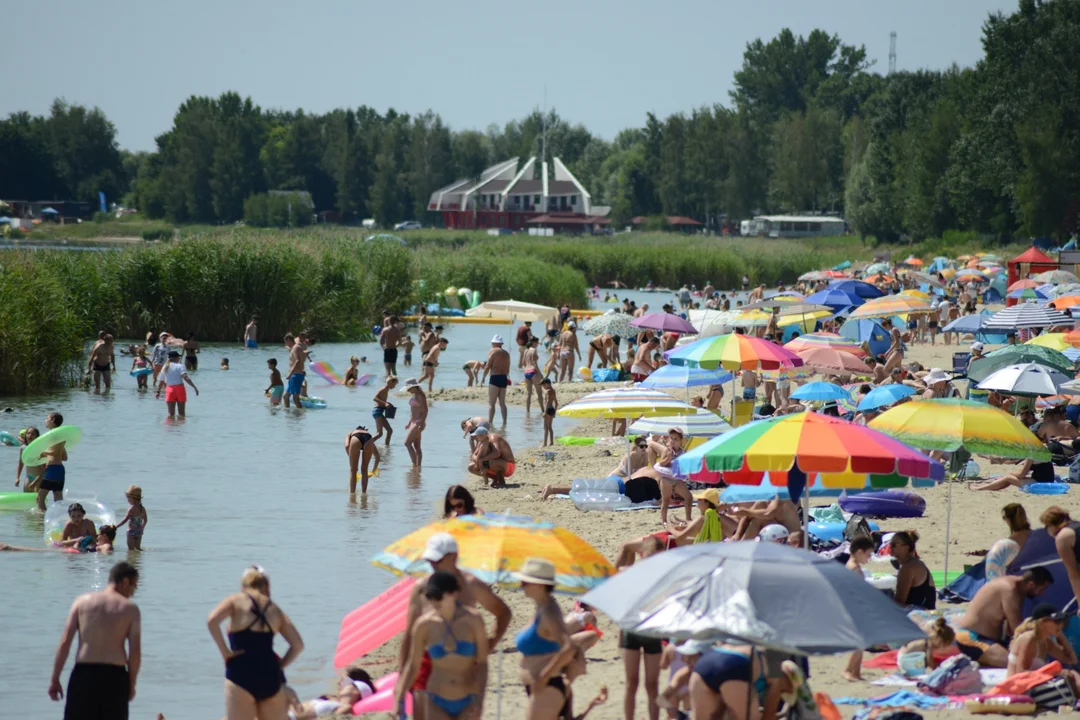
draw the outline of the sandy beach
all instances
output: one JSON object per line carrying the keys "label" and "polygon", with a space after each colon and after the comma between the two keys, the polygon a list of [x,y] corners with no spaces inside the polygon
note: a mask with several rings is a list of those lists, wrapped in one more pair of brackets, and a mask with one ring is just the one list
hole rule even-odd
{"label": "sandy beach", "polygon": [[[612,560],[622,543],[661,529],[658,510],[648,510],[616,513],[579,512],[568,499],[540,500],[540,492],[546,484],[569,485],[574,478],[604,477],[617,465],[621,450],[616,446],[556,446],[547,460],[541,448],[514,448],[520,463],[507,489],[492,491],[474,478],[465,483],[476,496],[478,506],[489,512],[513,511],[556,523],[580,535]],[[999,510],[1010,501],[1023,503],[1033,524],[1043,509],[1055,503],[1074,510],[1077,502],[1069,495],[1057,498],[1029,495],[1014,489],[999,492],[973,493],[961,482],[953,484],[950,554],[950,573],[981,560],[967,553],[987,549],[993,542],[1008,535]],[[588,654],[588,674],[574,682],[575,707],[579,710],[605,684],[611,693],[608,702],[589,715],[600,720],[623,718],[622,699],[624,670],[617,645],[618,628],[601,616],[600,627],[605,636]],[[927,513],[923,518],[879,521],[883,530],[916,530],[919,534],[918,553],[932,570],[944,570],[947,485],[917,491],[927,500]],[[840,677],[848,656],[811,657],[812,688],[834,697],[847,696],[873,697],[888,694],[898,688],[873,686],[866,682],[887,673],[865,668],[863,682],[849,682]],[[518,658],[511,639],[502,643],[502,717],[524,717],[526,696],[517,678]],[[912,345],[907,359],[931,367],[951,368],[952,352],[967,349],[967,344],[934,346]],[[601,436],[609,433],[609,420],[574,421],[558,418],[555,423],[556,435]],[[514,614],[509,636],[521,630],[532,618],[534,606],[517,590],[500,590]],[[435,391],[431,397],[436,402],[442,400],[486,402],[486,387]],[[603,387],[595,384],[573,383],[556,385],[562,404]],[[494,657],[484,718],[496,718],[498,659]],[[524,402],[524,388],[516,385],[508,395],[511,425]],[[992,466],[983,457],[980,461],[981,477],[1008,471],[1013,465]],[[643,688],[639,690],[636,717],[648,718]],[[384,646],[375,657],[388,659],[397,653],[397,643]],[[869,566],[875,572],[892,572],[890,565],[883,563]],[[854,714],[856,706],[838,706],[846,718]],[[562,597],[564,608],[571,609],[572,599]],[[682,509],[676,509],[671,517],[681,517]],[[950,711],[951,718],[966,712]],[[665,670],[661,678],[662,686],[668,674]]]}

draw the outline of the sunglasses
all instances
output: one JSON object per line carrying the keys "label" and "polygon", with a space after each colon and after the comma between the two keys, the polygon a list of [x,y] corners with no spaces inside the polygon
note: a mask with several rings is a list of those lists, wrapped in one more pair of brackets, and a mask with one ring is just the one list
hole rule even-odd
{"label": "sunglasses", "polygon": [[451,508],[457,510],[461,510],[465,509],[465,503],[462,501],[455,501],[451,503]]}

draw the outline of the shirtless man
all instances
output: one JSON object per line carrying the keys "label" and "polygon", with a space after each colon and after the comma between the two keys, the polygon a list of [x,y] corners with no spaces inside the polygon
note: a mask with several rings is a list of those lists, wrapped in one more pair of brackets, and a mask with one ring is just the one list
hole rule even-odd
{"label": "shirtless man", "polygon": [[1077,544],[1077,531],[1080,527],[1080,522],[1072,521],[1069,513],[1059,506],[1051,506],[1041,514],[1040,519],[1049,535],[1054,538],[1057,551],[1067,574],[1075,598],[1080,598],[1080,564],[1078,560],[1080,549]]}
{"label": "shirtless man", "polygon": [[524,368],[524,356],[529,344],[529,342],[532,337],[531,327],[532,321],[525,320],[516,332],[516,341],[519,351],[518,369]]}
{"label": "shirtless man", "polygon": [[384,446],[389,448],[393,432],[393,429],[387,420],[386,415],[387,409],[394,407],[388,398],[389,392],[396,387],[398,380],[396,376],[389,376],[382,388],[373,397],[374,407],[372,413],[376,428],[376,434],[372,439],[374,443],[385,434]]}
{"label": "shirtless man", "polygon": [[1045,443],[1058,442],[1064,446],[1066,454],[1070,456],[1080,449],[1080,444],[1075,442],[1080,436],[1080,432],[1067,420],[1065,406],[1046,408],[1044,414],[1043,421],[1040,425],[1036,435]]}
{"label": "shirtless man", "polygon": [[559,343],[560,347],[559,356],[559,382],[570,382],[573,378],[573,360],[575,352],[578,362],[582,360],[576,332],[577,324],[572,321],[567,324],[567,328],[560,336]]}
{"label": "shirtless man", "polygon": [[540,369],[540,363],[538,355],[538,346],[539,342],[537,338],[531,337],[524,355],[524,377],[526,385],[526,413],[531,412],[531,399],[535,390],[538,406],[542,408],[542,392],[541,383],[543,379]]}
{"label": "shirtless man", "polygon": [[503,422],[505,426],[507,419],[506,392],[509,382],[508,377],[511,365],[511,358],[509,354],[503,347],[504,341],[501,335],[495,334],[491,341],[491,347],[487,359],[487,368],[490,372],[488,391],[489,415],[489,422],[494,422],[496,402],[500,407]]}
{"label": "shirtless man", "polygon": [[311,358],[306,348],[308,339],[305,333],[299,333],[289,352],[289,373],[287,377],[287,385],[284,397],[284,408],[290,408],[290,395],[297,408],[302,407],[300,401],[301,392],[306,376],[306,361]]}
{"label": "shirtless man", "polygon": [[764,299],[765,284],[758,285],[758,287],[751,291],[748,297],[747,304],[752,303],[760,301]]}
{"label": "shirtless man", "polygon": [[760,381],[756,372],[752,370],[744,370],[740,373],[740,377],[742,388],[742,399],[753,401],[757,399],[757,389]]}
{"label": "shirtless man", "polygon": [[[379,337],[379,343],[383,351],[383,363],[387,378],[397,376],[397,370],[396,365],[398,357],[398,347],[401,343],[404,327],[397,316],[389,316],[387,325],[383,327]],[[427,349],[424,349],[425,354]]]}
{"label": "shirtless man", "polygon": [[500,435],[482,427],[479,427],[470,434],[476,441],[468,468],[469,472],[482,478],[487,486],[488,478],[492,477],[491,488],[497,488],[505,487],[505,477],[513,474],[515,459],[512,448],[506,440]]}
{"label": "shirtless man", "polygon": [[257,342],[257,318],[253,316],[245,328],[244,335],[244,343],[246,347],[254,349],[258,347]]}
{"label": "shirtless man", "polygon": [[647,378],[655,369],[652,360],[653,354],[659,346],[659,340],[652,336],[648,341],[640,345],[634,357],[631,369],[632,377],[635,382],[641,382]]}
{"label": "shirtless man", "polygon": [[112,334],[105,334],[100,343],[95,344],[88,359],[87,372],[93,372],[94,387],[96,391],[100,391],[101,382],[103,378],[106,389],[111,388],[111,373],[116,371],[116,363]]}
{"label": "shirtless man", "polygon": [[[505,634],[511,619],[511,612],[505,602],[492,592],[491,588],[469,573],[464,572],[457,567],[458,547],[454,537],[447,533],[436,533],[430,537],[421,558],[432,565],[432,572],[442,570],[456,575],[461,587],[458,601],[463,607],[474,608],[478,606],[491,613],[495,620],[495,630],[489,641],[489,648],[494,649]],[[398,672],[402,672],[406,666],[412,646],[412,631],[419,617],[430,608],[424,597],[426,578],[417,582],[410,591],[404,635],[399,649]],[[414,719],[427,720],[425,690],[431,671],[431,660],[426,654],[418,677],[412,688],[414,705]]]}
{"label": "shirtless man", "polygon": [[546,322],[546,335],[545,346],[550,348],[558,336],[561,328],[561,320],[559,315],[555,314]]}
{"label": "shirtless man", "polygon": [[56,654],[48,694],[54,702],[64,697],[60,676],[77,632],[79,640],[75,664],[69,677],[65,718],[91,717],[124,720],[128,717],[128,703],[135,697],[137,676],[141,665],[141,620],[139,608],[130,599],[135,592],[138,581],[138,569],[126,562],[120,562],[111,569],[105,591],[87,593],[77,598],[71,607]]}
{"label": "shirtless man", "polygon": [[733,509],[731,515],[740,518],[734,537],[735,540],[751,540],[757,537],[758,532],[767,525],[776,524],[784,526],[789,531],[789,545],[802,546],[802,529],[798,511],[795,504],[789,499],[782,499],[777,495],[767,503],[763,501],[756,502],[747,507]]}
{"label": "shirtless man", "polygon": [[1041,596],[1053,582],[1053,576],[1044,566],[1029,568],[1022,576],[1004,576],[989,581],[978,590],[963,616],[953,623],[956,634],[956,643],[961,652],[984,667],[1006,668],[1008,664],[1008,640],[1023,621],[1023,606],[1026,599]]}

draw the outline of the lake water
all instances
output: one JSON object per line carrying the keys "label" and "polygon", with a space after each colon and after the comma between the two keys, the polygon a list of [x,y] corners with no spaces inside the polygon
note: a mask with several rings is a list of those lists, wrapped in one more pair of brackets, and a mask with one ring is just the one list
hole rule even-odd
{"label": "lake water", "polygon": [[[223,596],[237,590],[241,571],[252,564],[264,565],[272,579],[274,600],[291,615],[307,647],[287,677],[303,698],[323,693],[333,675],[333,656],[342,617],[395,582],[397,578],[370,565],[369,559],[393,540],[436,518],[447,486],[470,480],[459,420],[487,409],[477,404],[434,402],[424,437],[424,468],[413,472],[403,442],[408,410],[402,400],[392,447],[384,453],[381,477],[373,478],[366,498],[349,499],[344,435],[360,423],[373,427],[370,411],[378,384],[357,388],[332,387],[309,372],[309,393],[327,399],[327,409],[299,411],[270,407],[262,392],[269,383],[265,360],[274,356],[284,366],[287,353],[280,347],[206,346],[200,356],[200,369],[191,375],[203,394],[196,398],[189,390],[188,418],[185,422],[167,423],[164,402],[136,389],[123,358],[117,357],[121,373],[110,394],[75,390],[28,398],[0,398],[16,412],[0,415],[0,428],[13,432],[32,424],[43,428],[45,415],[54,410],[85,431],[83,441],[70,451],[66,488],[79,496],[94,494],[122,516],[127,506],[123,492],[132,483],[142,486],[149,519],[142,553],[128,553],[122,528],[114,556],[0,552],[0,574],[5,594],[0,672],[5,717],[35,718],[62,714],[46,695],[53,655],[69,607],[76,594],[105,587],[109,567],[125,558],[138,566],[141,577],[136,599],[143,611],[143,664],[131,717],[210,718],[223,716],[223,663],[204,626],[207,613]],[[448,340],[435,387],[464,387],[463,362],[484,357],[493,333],[502,333],[513,353],[513,326],[447,325]],[[43,547],[43,518],[31,512],[0,512],[0,542]],[[375,344],[316,344],[314,355],[344,373],[350,354],[369,357],[361,372],[381,372],[381,353]],[[518,449],[538,445],[542,438],[542,417],[511,405],[506,436]],[[0,447],[5,490],[13,484],[18,450]],[[669,295],[630,295],[658,308]],[[419,350],[415,350],[413,373],[398,368],[402,379],[419,374]],[[230,358],[229,372],[218,370],[221,357]],[[62,681],[74,661],[74,647]]]}

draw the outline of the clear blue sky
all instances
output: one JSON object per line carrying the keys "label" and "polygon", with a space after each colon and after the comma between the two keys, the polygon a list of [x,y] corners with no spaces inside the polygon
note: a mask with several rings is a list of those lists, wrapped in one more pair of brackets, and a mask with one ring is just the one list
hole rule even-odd
{"label": "clear blue sky", "polygon": [[6,91],[0,95],[0,117],[18,109],[44,114],[54,97],[103,109],[117,127],[120,146],[135,150],[153,149],[153,138],[170,127],[175,108],[187,97],[236,90],[265,108],[300,108],[315,112],[362,105],[413,113],[432,108],[454,129],[478,128],[522,117],[541,104],[546,83],[549,107],[607,139],[625,127],[640,126],[648,110],[661,116],[716,102],[727,104],[732,79],[747,41],[772,38],[784,26],[803,36],[817,27],[839,35],[845,43],[865,45],[879,72],[887,70],[889,31],[897,31],[899,70],[973,65],[982,55],[981,29],[988,12],[1015,10],[1017,0],[751,0],[548,0],[537,4],[472,0],[461,3],[425,0],[211,1],[102,0],[98,2],[9,0],[4,3],[0,64],[10,75]]}

